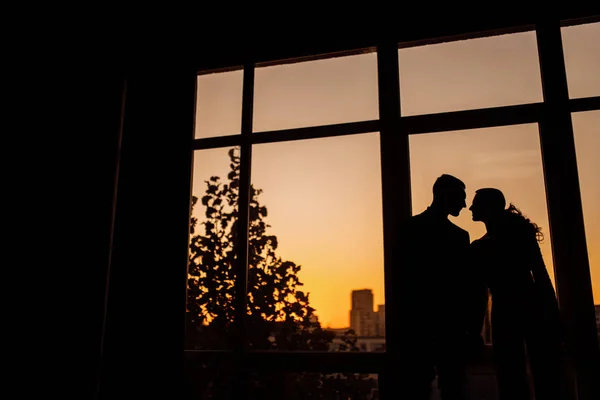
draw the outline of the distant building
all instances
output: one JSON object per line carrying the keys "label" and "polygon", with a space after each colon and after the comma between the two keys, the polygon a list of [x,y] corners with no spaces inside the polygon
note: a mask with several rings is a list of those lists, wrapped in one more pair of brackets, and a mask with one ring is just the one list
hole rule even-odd
{"label": "distant building", "polygon": [[379,306],[378,304],[378,309],[376,315],[376,332],[377,336],[385,337],[385,306],[384,304],[380,304]]}
{"label": "distant building", "polygon": [[351,294],[350,327],[359,336],[363,336],[368,337],[373,336],[377,336],[377,313],[374,312],[374,307],[373,294],[371,289],[363,289],[359,290],[353,290]]}
{"label": "distant building", "polygon": [[353,290],[351,293],[351,305],[353,310],[368,310],[373,311],[374,299],[373,293],[371,289],[362,289],[358,290]]}

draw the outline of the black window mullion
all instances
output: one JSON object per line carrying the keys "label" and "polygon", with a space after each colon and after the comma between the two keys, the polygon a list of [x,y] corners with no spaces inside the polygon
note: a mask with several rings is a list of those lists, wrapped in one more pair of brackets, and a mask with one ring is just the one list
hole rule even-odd
{"label": "black window mullion", "polygon": [[[397,317],[393,284],[394,275],[400,272],[396,267],[393,251],[395,245],[397,224],[400,219],[411,215],[410,180],[408,145],[408,135],[401,127],[398,57],[398,44],[391,41],[379,45],[377,49],[378,63],[378,81],[380,128],[380,145],[381,155],[383,218],[385,302],[386,306],[386,365],[392,365],[391,360],[395,359],[394,355],[398,353],[396,337],[398,336],[394,322]],[[382,398],[391,398],[394,392],[393,377],[386,373],[390,369],[386,368],[380,377],[380,387]]]}
{"label": "black window mullion", "polygon": [[235,398],[246,398],[247,392],[247,380],[248,372],[245,367],[247,349],[246,330],[248,263],[249,209],[252,153],[252,130],[254,87],[254,63],[244,64],[242,108],[240,167],[237,228],[236,232],[237,238],[236,244],[237,248],[237,261],[234,267],[236,272],[235,291],[234,329],[235,333],[234,351],[235,367],[235,386],[234,390]]}
{"label": "black window mullion", "polygon": [[233,135],[229,136],[223,136],[213,137],[207,138],[195,139],[192,145],[194,150],[200,150],[218,148],[239,146],[241,142],[240,135]]}
{"label": "black window mullion", "polygon": [[571,112],[591,111],[596,110],[600,110],[600,96],[596,96],[594,97],[579,98],[570,100],[570,108]]}
{"label": "black window mullion", "polygon": [[532,123],[537,123],[540,119],[542,103],[525,104],[469,110],[464,110],[432,114],[408,116],[402,117],[402,129],[409,135],[460,130],[469,130]]}
{"label": "black window mullion", "polygon": [[544,170],[557,289],[561,309],[566,321],[568,348],[574,370],[579,399],[600,398],[600,394],[592,395],[592,390],[596,390],[600,355],[599,354],[594,312],[592,288],[587,250],[572,123],[560,26],[560,21],[547,19],[537,25],[537,36],[544,100],[544,110],[540,125],[540,138]]}

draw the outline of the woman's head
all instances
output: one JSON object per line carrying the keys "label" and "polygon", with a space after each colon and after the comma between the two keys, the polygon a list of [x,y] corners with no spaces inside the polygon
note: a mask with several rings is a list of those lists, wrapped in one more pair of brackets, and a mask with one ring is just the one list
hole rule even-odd
{"label": "woman's head", "polygon": [[480,221],[486,223],[495,223],[494,225],[502,226],[513,234],[518,233],[535,237],[540,241],[544,239],[540,227],[522,214],[522,212],[511,203],[507,209],[504,195],[499,189],[493,188],[484,188],[477,190],[470,209],[472,213],[472,217],[473,221]]}
{"label": "woman's head", "polygon": [[500,217],[505,210],[506,202],[504,195],[499,189],[493,188],[483,188],[478,190],[477,190],[471,206],[469,209],[472,213],[472,217],[473,221],[480,221],[485,222]]}

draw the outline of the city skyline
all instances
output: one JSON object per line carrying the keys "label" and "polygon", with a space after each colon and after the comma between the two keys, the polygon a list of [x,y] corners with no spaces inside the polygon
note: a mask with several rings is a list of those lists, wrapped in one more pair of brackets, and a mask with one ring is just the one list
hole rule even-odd
{"label": "city skyline", "polygon": [[[371,337],[385,337],[385,304],[378,304],[374,303],[374,297],[372,289],[365,288],[363,289],[353,289],[350,294],[351,296],[351,308],[349,311],[349,326],[358,336]],[[378,308],[375,310],[375,305]]]}
{"label": "city skyline", "polygon": [[[348,136],[253,145],[251,184],[262,191],[260,201],[268,210],[268,232],[278,238],[278,256],[301,265],[299,277],[323,326],[334,328],[346,326],[350,304],[348,293],[359,286],[373,288],[375,304],[384,304],[382,192],[379,132]],[[402,110],[404,114],[421,114],[543,101],[534,32],[522,33],[403,49],[399,53]],[[553,264],[538,124],[521,125],[416,135],[410,137],[411,194],[413,214],[423,211],[431,201],[431,185],[441,173],[453,173],[467,184],[467,208],[477,188],[492,186],[500,188],[506,197],[542,228],[547,238],[540,245],[552,279]],[[255,80],[254,131],[269,130],[378,119],[377,76],[376,53],[257,68]],[[595,303],[600,301],[600,190],[598,166],[600,111],[573,114],[573,121],[588,249]],[[241,119],[242,70],[198,77],[198,90],[196,138],[238,133]],[[600,84],[592,66],[600,64],[600,55],[592,39],[600,34],[600,23],[563,30],[570,97],[599,95]],[[226,148],[194,151],[193,195],[200,197],[210,176],[227,177],[229,162]],[[464,208],[458,218],[449,218],[469,232],[471,241],[483,235],[484,225],[471,221],[469,211]],[[194,214],[202,220],[202,209],[196,209]]]}

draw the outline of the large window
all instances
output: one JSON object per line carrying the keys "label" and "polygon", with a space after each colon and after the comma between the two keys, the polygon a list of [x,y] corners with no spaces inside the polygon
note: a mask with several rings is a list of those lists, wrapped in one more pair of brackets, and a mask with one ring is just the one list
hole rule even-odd
{"label": "large window", "polygon": [[[547,110],[543,94],[560,92],[545,89],[558,83],[545,80],[540,32],[533,27],[517,33],[494,32],[474,38],[414,46],[403,43],[287,61],[268,60],[239,69],[199,75],[197,86],[190,248],[187,288],[186,333],[188,374],[202,398],[233,398],[240,388],[230,386],[231,373],[246,377],[245,392],[260,396],[302,398],[301,394],[334,398],[371,399],[393,393],[393,378],[386,369],[387,356],[394,351],[389,322],[403,318],[386,312],[386,300],[394,298],[389,281],[397,266],[392,264],[393,228],[398,218],[408,218],[430,204],[432,183],[443,173],[454,174],[467,184],[467,209],[476,188],[497,186],[513,204],[542,228],[545,238],[540,246],[554,286],[564,299],[583,289],[567,277],[591,273],[571,263],[572,246],[562,233],[583,228],[570,226],[557,217],[575,194],[558,192],[564,177],[550,151],[556,132],[552,131],[556,115],[586,110],[573,116],[578,166],[565,165],[563,170],[578,171],[582,197],[594,293],[598,299],[595,218],[597,169],[593,157],[600,106],[598,93],[574,88],[573,70],[584,71],[596,62],[589,59],[584,67],[572,67],[584,47],[594,48],[594,25],[577,32],[578,49],[570,49],[568,36],[576,27],[562,28],[571,100],[563,99],[568,108]],[[471,393],[492,398],[497,395],[489,356],[481,365],[470,366]],[[471,241],[484,235],[483,223],[472,222],[468,209],[452,221],[470,232]],[[411,213],[399,212],[394,207],[411,203]],[[593,87],[596,76],[590,73],[587,82]],[[558,132],[568,142],[570,130]]]}

